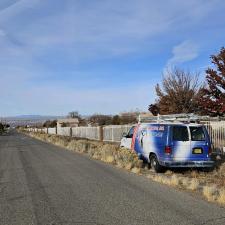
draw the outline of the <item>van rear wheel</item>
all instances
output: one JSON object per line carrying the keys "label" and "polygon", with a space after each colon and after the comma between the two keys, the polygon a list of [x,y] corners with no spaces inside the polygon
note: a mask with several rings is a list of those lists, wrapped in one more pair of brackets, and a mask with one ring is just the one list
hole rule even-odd
{"label": "van rear wheel", "polygon": [[151,154],[153,155],[150,155],[150,166],[156,173],[160,173],[164,171],[164,167],[159,164],[157,157],[155,154]]}

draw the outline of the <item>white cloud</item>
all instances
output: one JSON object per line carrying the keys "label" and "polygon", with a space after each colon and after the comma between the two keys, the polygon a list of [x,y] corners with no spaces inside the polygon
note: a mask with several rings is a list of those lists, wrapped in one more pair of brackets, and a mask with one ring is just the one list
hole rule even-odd
{"label": "white cloud", "polygon": [[39,2],[41,0],[14,0],[12,3],[0,10],[0,15],[1,21],[5,21],[6,20],[11,18],[9,17],[13,17],[25,10],[28,9],[29,9]]}
{"label": "white cloud", "polygon": [[182,63],[190,61],[198,57],[199,53],[199,47],[193,42],[189,40],[186,40],[178,45],[174,46],[172,52],[173,55],[172,58],[169,59],[167,63],[167,67],[169,67]]}
{"label": "white cloud", "polygon": [[[57,10],[54,14],[45,14],[30,22],[28,17],[18,33],[11,34],[22,43],[30,50],[32,55],[44,55],[48,51],[57,47],[63,49],[65,54],[77,62],[93,59],[107,57],[114,57],[120,55],[137,53],[141,51],[147,51],[153,53],[163,48],[159,45],[155,45],[155,41],[160,42],[160,35],[167,35],[171,32],[179,30],[181,23],[183,27],[188,27],[202,20],[207,16],[209,11],[215,8],[214,1],[205,2],[192,0],[184,2],[173,0],[169,3],[165,3],[165,1],[160,1],[154,2],[146,0],[141,1],[132,0],[128,3],[117,0],[113,1],[105,0],[107,1],[94,1],[84,5],[81,1],[69,1],[63,6],[61,11]],[[54,7],[52,1],[22,0],[0,13],[0,17],[4,22],[4,17],[16,19],[16,16],[25,17],[27,12],[36,12],[35,6],[39,3],[39,9],[44,10],[44,8]],[[18,13],[24,11],[23,15]],[[32,6],[34,8],[26,10]]]}

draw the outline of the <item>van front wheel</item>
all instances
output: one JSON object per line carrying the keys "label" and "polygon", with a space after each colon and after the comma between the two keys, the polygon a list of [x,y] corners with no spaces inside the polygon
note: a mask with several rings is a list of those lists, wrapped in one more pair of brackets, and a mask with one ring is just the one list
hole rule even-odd
{"label": "van front wheel", "polygon": [[150,167],[157,173],[163,172],[164,171],[164,167],[159,164],[157,157],[155,154],[151,154],[153,155],[150,155]]}

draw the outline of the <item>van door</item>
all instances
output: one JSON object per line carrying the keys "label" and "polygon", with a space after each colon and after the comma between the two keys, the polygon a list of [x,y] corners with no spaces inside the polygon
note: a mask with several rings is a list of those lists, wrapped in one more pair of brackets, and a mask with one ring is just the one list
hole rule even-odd
{"label": "van door", "polygon": [[172,129],[172,138],[171,142],[172,152],[172,156],[174,160],[185,161],[190,159],[191,153],[191,143],[190,141],[188,127],[184,125],[175,125],[171,127]]}
{"label": "van door", "polygon": [[135,126],[133,126],[129,131],[127,135],[126,136],[122,138],[121,143],[121,145],[119,146],[124,147],[130,149],[131,149],[133,134],[134,134],[134,130]]}
{"label": "van door", "polygon": [[192,160],[203,160],[208,158],[209,156],[210,141],[208,138],[206,128],[205,130],[203,126],[190,126],[191,142],[191,156]]}

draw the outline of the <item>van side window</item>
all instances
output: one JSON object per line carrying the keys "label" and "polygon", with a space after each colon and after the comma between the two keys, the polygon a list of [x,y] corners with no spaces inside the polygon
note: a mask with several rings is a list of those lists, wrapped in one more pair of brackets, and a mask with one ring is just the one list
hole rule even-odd
{"label": "van side window", "polygon": [[173,126],[173,140],[176,141],[188,141],[189,139],[188,130],[186,126]]}
{"label": "van side window", "polygon": [[191,135],[191,140],[194,141],[203,141],[205,140],[205,136],[204,132],[203,127],[190,127]]}
{"label": "van side window", "polygon": [[133,137],[134,129],[136,127],[132,127],[129,131],[127,137],[128,138],[132,138]]}

